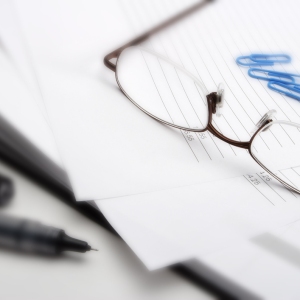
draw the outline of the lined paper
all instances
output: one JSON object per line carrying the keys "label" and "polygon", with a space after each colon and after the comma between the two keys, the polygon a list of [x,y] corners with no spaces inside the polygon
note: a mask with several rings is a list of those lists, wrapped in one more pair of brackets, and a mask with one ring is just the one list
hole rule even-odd
{"label": "lined paper", "polygon": [[[102,49],[102,44],[95,42],[100,35],[99,16],[94,1],[89,1],[87,7],[94,5],[95,16],[87,22],[74,22],[77,16],[82,16],[82,8],[66,4],[65,11],[76,16],[69,26],[83,37],[83,33],[89,33],[88,39],[78,41],[78,34],[68,38],[65,24],[56,19],[54,24],[46,16],[51,14],[52,3],[39,17],[49,24],[39,32],[32,33],[30,23],[25,26],[25,36],[28,41],[40,75],[48,110],[75,188],[77,199],[100,198],[113,194],[124,195],[124,186],[119,190],[118,184],[123,180],[126,186],[132,184],[133,174],[118,174],[122,160],[115,160],[113,155],[103,156],[114,173],[103,172],[102,148],[113,139],[118,139],[119,153],[123,160],[129,160],[126,151],[133,151],[137,164],[157,163],[152,154],[163,155],[173,153],[173,146],[183,147],[172,158],[176,160],[189,157],[188,163],[203,167],[203,161],[227,161],[229,157],[241,157],[245,152],[220,142],[208,133],[202,133],[196,136],[187,132],[181,132],[173,145],[167,137],[175,131],[163,129],[152,121],[144,121],[145,115],[139,119],[137,111],[124,104],[124,96],[104,88],[115,84],[104,70],[101,76],[97,72],[99,64],[99,48],[106,54],[110,49]],[[142,205],[153,225],[159,226],[162,219],[170,225],[166,230],[151,228],[134,237],[144,238],[153,251],[146,251],[154,255],[149,259],[126,234],[127,227],[119,225],[119,232],[151,269],[194,256],[201,258],[218,248],[238,238],[244,238],[297,217],[299,195],[285,189],[261,169],[251,173],[246,165],[238,170],[242,176],[204,185],[192,185],[192,178],[200,175],[188,168],[191,178],[182,173],[190,185],[176,189],[157,192],[157,199],[153,194],[125,197],[117,200],[98,201],[100,208],[107,204],[112,214],[116,202],[118,221],[131,222],[130,233],[134,234],[133,228],[143,229],[149,220],[137,212],[137,206]],[[296,10],[296,1],[277,2],[274,15],[268,15],[268,2],[231,1],[231,10],[225,5],[213,6],[204,13],[200,13],[191,23],[186,22],[167,37],[163,33],[147,44],[183,65],[201,79],[211,92],[221,80],[226,84],[226,106],[223,117],[214,119],[214,125],[221,131],[238,140],[249,139],[253,125],[268,109],[274,108],[279,112],[276,117],[299,122],[299,111],[297,102],[271,92],[266,88],[265,83],[247,77],[246,70],[234,65],[235,56],[247,54],[253,51],[292,51],[296,37],[297,19],[292,17]],[[130,14],[135,16],[134,22],[143,22],[136,26],[145,28],[152,22],[145,17],[163,15],[163,9],[174,8],[176,1],[160,1],[159,4],[136,1],[137,10],[141,12],[141,17],[137,20],[138,13],[128,12],[126,22],[130,22]],[[135,180],[134,185],[143,187],[138,192],[157,189],[157,183],[142,184],[145,178],[141,169],[135,169],[135,176],[143,177],[141,181]],[[61,30],[59,43],[55,43],[57,37],[43,37],[46,28],[53,26]],[[31,16],[34,24],[34,18],[23,4],[17,1],[20,18],[23,23]],[[298,58],[293,54],[293,64],[289,66],[275,66],[279,69],[298,71]],[[291,180],[297,179],[298,168],[280,170]],[[112,123],[97,123],[98,118],[105,118],[106,113],[119,125],[114,127]],[[290,137],[283,131],[287,146],[297,143],[298,135]],[[145,148],[128,146],[132,140],[147,144]],[[137,124],[142,124],[143,130],[126,134],[126,129],[134,129]],[[166,147],[146,150],[157,142],[163,142]],[[110,106],[103,100],[106,105],[96,105],[105,97],[115,104]],[[164,180],[166,174],[155,171],[159,181]],[[280,146],[274,139],[269,141],[272,149]],[[44,45],[37,49],[37,37],[42,38]],[[184,226],[175,231],[174,226],[182,221]],[[132,26],[126,33],[130,36],[136,29]],[[167,214],[160,213],[167,200],[166,206]],[[190,210],[195,213],[193,219],[187,217]],[[127,8],[123,2],[120,17]],[[237,16],[247,23],[241,26]],[[136,216],[131,216],[125,208],[134,212]],[[132,127],[126,122],[133,117]],[[70,167],[75,162],[79,162],[79,167]],[[88,74],[85,78],[79,75],[84,71]],[[163,138],[157,133],[166,130]],[[184,41],[187,46],[183,49],[180,41]],[[83,138],[91,133],[92,140]],[[262,23],[268,31],[259,29]],[[205,198],[207,206],[199,202]],[[115,178],[112,185],[105,184]],[[97,90],[99,82],[105,83]],[[207,170],[214,172],[211,164]],[[206,222],[205,227],[201,228],[201,222]],[[254,15],[261,18],[250,20]],[[231,166],[223,163],[221,168]],[[171,227],[173,236],[168,236]],[[38,3],[33,1],[34,5],[39,9]],[[122,125],[122,131],[115,130]],[[144,165],[144,172],[150,171]],[[96,170],[100,173],[93,173],[90,169]],[[111,219],[112,224],[117,227],[115,221]],[[189,226],[199,230],[191,231]],[[184,242],[177,237],[184,236]],[[174,254],[174,246],[179,252]],[[183,171],[178,168],[170,171]],[[104,176],[110,180],[105,183]],[[216,197],[209,198],[214,192]],[[164,187],[173,185],[164,183]],[[56,48],[51,48],[53,41]],[[77,88],[84,85],[83,90]],[[94,111],[88,111],[87,106]],[[192,233],[186,237],[186,232]],[[92,147],[95,153],[90,152]]]}
{"label": "lined paper", "polygon": [[[249,140],[252,135],[252,130],[260,118],[269,110],[276,109],[278,113],[275,119],[284,119],[299,122],[299,114],[295,112],[299,104],[289,98],[276,94],[268,89],[265,82],[261,80],[257,83],[246,74],[246,70],[236,65],[235,60],[238,56],[254,53],[279,53],[283,51],[275,40],[268,39],[269,44],[265,46],[265,35],[260,33],[259,27],[266,28],[266,35],[269,35],[268,29],[273,23],[266,27],[265,23],[269,16],[264,14],[262,18],[258,19],[255,10],[262,10],[261,5],[259,8],[252,4],[243,6],[237,2],[218,1],[217,5],[212,5],[205,12],[192,16],[153,38],[150,42],[145,43],[146,46],[173,60],[187,69],[204,82],[206,86],[216,90],[220,81],[226,85],[226,106],[222,118],[214,117],[214,124],[217,129],[236,140],[243,141]],[[235,156],[239,150],[218,140],[209,133],[191,133],[183,136],[189,144],[192,152],[202,159],[216,157]],[[143,0],[140,5],[120,0],[123,8],[127,4],[127,11],[134,11],[128,19],[132,27],[136,30],[145,23],[149,22],[157,13],[166,13],[175,3],[168,1],[162,1],[159,8],[155,5],[148,8]],[[293,134],[282,128],[279,137],[274,135],[273,139],[268,141],[262,140],[262,147],[273,148],[278,146],[289,146],[299,143],[300,133]],[[284,71],[288,68],[296,72],[298,58],[293,57],[293,63],[289,66],[280,65],[270,68],[273,70]],[[297,40],[291,39],[288,53],[297,48]],[[285,140],[285,145],[280,145],[279,140]],[[250,18],[241,14],[246,11]],[[153,79],[160,76],[156,74],[152,74]],[[285,26],[293,26],[285,21]],[[234,38],[230,32],[234,32]],[[185,116],[186,120],[191,116]]]}
{"label": "lined paper", "polygon": [[[255,172],[234,178],[214,182],[195,185],[157,192],[120,198],[97,201],[97,205],[112,225],[148,268],[152,270],[194,258],[204,261],[211,256],[215,257],[221,251],[228,253],[227,248],[234,248],[238,243],[292,222],[299,219],[300,195],[285,188],[264,171]],[[296,175],[290,170],[282,170],[289,180],[300,179],[300,175]]]}
{"label": "lined paper", "polygon": [[[57,141],[76,196],[77,200],[102,199],[142,193],[243,175],[248,172],[256,173],[259,169],[245,150],[239,149],[220,141],[208,132],[199,133],[181,132],[159,124],[142,113],[118,91],[113,73],[102,65],[99,59],[124,40],[131,37],[177,11],[190,4],[189,2],[167,0],[154,2],[132,0],[128,1],[116,0],[101,8],[103,16],[99,18],[99,2],[88,0],[84,14],[80,5],[69,2],[40,4],[33,0],[27,8],[21,1],[16,0],[16,8],[35,68],[39,76],[45,102]],[[247,77],[246,71],[235,64],[235,57],[253,52],[288,51],[294,57],[291,66],[275,66],[279,68],[298,68],[297,49],[292,32],[277,29],[276,17],[263,13],[265,18],[254,18],[254,6],[246,3],[242,6],[240,1],[217,1],[192,16],[162,32],[143,45],[168,57],[187,69],[203,82],[209,92],[214,91],[221,81],[225,84],[226,102],[222,117],[213,119],[214,126],[225,135],[240,141],[249,141],[256,122],[270,109],[277,109],[277,118],[299,122],[298,102],[268,90],[263,82]],[[286,144],[280,145],[275,135],[268,140],[262,140],[260,146],[271,150],[283,146],[298,147],[300,134],[293,135],[282,129],[280,135]],[[265,37],[266,33],[252,34],[265,22],[269,23],[270,39]],[[54,20],[48,17],[57,10],[61,11],[61,16],[68,15],[69,23],[59,16]],[[154,76],[164,76],[167,70],[163,66]],[[286,41],[284,44],[272,41],[274,34],[279,42],[282,35]],[[290,29],[294,18],[289,18],[285,26]],[[34,14],[29,10],[30,5],[35,6],[38,13]],[[58,30],[59,34],[43,34]],[[253,12],[250,17],[246,19],[247,12]],[[180,82],[184,88],[186,83]],[[33,25],[39,23],[39,28]]]}
{"label": "lined paper", "polygon": [[[254,173],[249,172],[239,177],[209,184],[204,184],[148,194],[97,202],[115,228],[119,231],[125,240],[150,269],[157,268],[195,257],[202,261],[204,258],[209,265],[227,276],[231,275],[237,265],[237,273],[231,277],[237,280],[239,271],[251,264],[253,257],[244,260],[243,245],[238,248],[233,241],[239,240],[237,232],[245,239],[276,226],[283,225],[288,218],[298,220],[298,207],[299,195],[285,188],[264,171],[260,170]],[[227,54],[230,68],[226,74],[243,87],[243,101],[248,101],[249,109],[251,108],[251,101],[255,101],[252,108],[258,118],[268,110],[274,108],[278,111],[276,118],[299,122],[299,103],[268,90],[264,81],[255,80],[247,76],[247,70],[237,66],[234,61],[236,55],[246,55],[252,52],[265,52],[269,53],[284,52],[291,53],[299,43],[299,39],[294,35],[300,25],[296,15],[296,1],[276,1],[271,10],[268,9],[267,2],[257,1],[230,1],[233,6],[231,10],[223,4],[210,9],[203,28],[212,27],[212,22],[216,22],[219,30],[223,25],[227,32],[209,43],[220,45],[222,55]],[[293,147],[298,144],[298,132],[291,136],[282,129],[280,139],[284,141],[281,145],[276,139],[268,140],[268,144],[275,151]],[[276,172],[284,175],[289,183],[299,181],[300,167],[280,169]],[[296,73],[299,68],[299,59],[295,51],[292,65],[276,65],[274,69]],[[258,291],[257,283],[247,275],[245,280],[239,281],[244,285]],[[218,80],[214,81],[212,76],[202,76],[203,80],[208,87],[216,88]],[[253,22],[255,35],[247,35],[244,22]],[[187,56],[185,65],[197,77],[197,70]],[[246,220],[254,227],[259,224],[259,231],[247,231]],[[171,47],[170,53],[175,53],[172,59],[180,63],[177,53],[183,53]],[[226,100],[235,108],[239,106],[227,93]],[[161,35],[157,41],[152,41],[147,45],[151,47],[156,43],[161,43],[165,35]],[[217,123],[226,120],[226,113],[230,113],[230,104],[222,119],[214,118]],[[226,243],[229,247],[223,256],[219,254],[218,249],[226,248]],[[240,121],[247,120],[247,115],[242,110],[238,110],[242,115]],[[142,236],[147,248],[143,249],[143,242],[134,237]],[[213,199],[212,194],[216,188],[219,195]],[[238,92],[240,86],[236,83],[234,92]],[[243,132],[241,126],[237,126],[239,135]],[[284,221],[279,219],[284,215],[289,217]],[[237,16],[241,18],[240,23],[234,21]],[[215,12],[227,9],[222,15]],[[227,14],[230,20],[226,23],[224,18]],[[232,220],[236,218],[240,219],[235,225]],[[273,213],[278,210],[278,214],[275,218]],[[150,8],[144,16],[150,15]],[[157,45],[157,51],[164,51]],[[219,211],[223,212],[217,221]],[[173,44],[177,37],[174,32]],[[164,246],[158,241],[165,240]],[[199,66],[204,66],[199,58]],[[236,114],[236,119],[239,120],[240,114]],[[205,54],[208,58],[213,52]],[[265,30],[258,30],[262,25]],[[209,211],[210,204],[214,210]],[[171,245],[165,244],[168,239]],[[184,31],[179,24],[178,29]],[[254,118],[249,126],[254,124]],[[249,201],[249,207],[244,205]],[[236,257],[242,258],[236,262]],[[202,203],[206,198],[207,204]],[[241,24],[236,31],[237,24]],[[258,39],[261,43],[257,47]],[[230,257],[230,264],[226,261]],[[175,241],[178,247],[174,248]],[[249,13],[249,18],[244,14]],[[251,269],[247,274],[252,274]]]}

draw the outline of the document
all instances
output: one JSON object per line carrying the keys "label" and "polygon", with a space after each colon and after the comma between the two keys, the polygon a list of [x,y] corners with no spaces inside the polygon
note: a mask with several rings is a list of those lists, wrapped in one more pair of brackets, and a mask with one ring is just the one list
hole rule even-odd
{"label": "document", "polygon": [[[171,262],[180,261],[180,255],[204,257],[210,252],[207,246],[226,245],[226,240],[230,243],[234,240],[233,236],[237,237],[233,231],[242,232],[244,237],[255,236],[255,230],[242,231],[248,227],[242,225],[248,219],[251,227],[259,224],[262,232],[272,228],[271,223],[279,225],[279,218],[270,216],[278,209],[278,216],[287,216],[286,210],[292,202],[297,206],[299,195],[286,190],[270,177],[263,172],[247,173],[241,176],[234,178],[206,184],[193,185],[172,190],[106,201],[97,201],[98,205],[105,213],[110,222],[143,260],[149,268],[161,267]],[[284,23],[291,29],[280,30],[279,25],[271,23],[267,28],[271,28],[270,32],[260,31],[255,35],[247,35],[243,29],[247,27],[241,19],[238,24],[232,21],[238,16],[257,28],[268,22],[274,21],[282,18],[281,14],[291,16],[295,14],[296,1],[289,4],[278,2],[276,8],[269,11],[269,7],[258,2],[238,1],[241,5],[231,2],[233,6],[214,6],[222,11],[218,14],[212,7],[208,15],[203,18],[207,20],[205,30],[212,21],[218,25],[217,29],[222,33],[222,26],[240,24],[242,34],[238,44],[232,42],[231,47],[245,45],[242,39],[255,37],[266,52],[271,50],[265,41],[273,46],[281,31],[284,42],[292,38],[294,32],[293,27],[298,28],[300,24],[295,24],[295,20]],[[270,105],[275,105],[281,118],[291,118],[300,113],[299,103],[267,90],[263,82],[252,81],[247,76],[245,71],[238,69],[241,77],[251,85],[243,84],[249,93],[258,91],[256,97],[252,95],[249,99],[258,99],[255,103],[264,105],[270,100]],[[188,250],[179,255],[177,261],[173,257],[169,259],[165,248],[165,244],[160,247],[160,242],[155,241],[155,232],[160,241],[163,236],[170,241],[170,248],[176,240],[180,250],[184,245]],[[142,248],[143,244],[136,236],[141,236],[156,250],[148,252]],[[298,174],[289,170],[280,170],[292,181],[300,179]],[[230,16],[230,22],[217,21],[222,15],[223,11]],[[246,16],[250,12],[250,16],[254,16],[256,11],[261,11],[255,20]],[[276,36],[272,33],[272,24],[277,32]],[[216,221],[218,217],[218,207],[221,211],[220,219]],[[288,45],[282,43],[283,47],[292,46],[291,40]],[[228,27],[226,31],[227,35],[233,31]],[[240,219],[231,228],[235,218]],[[250,50],[245,49],[241,54],[247,54]],[[284,70],[287,66],[275,66]],[[152,232],[148,240],[146,232]],[[298,59],[294,56],[295,64],[298,65]],[[134,225],[126,227],[127,222]],[[295,44],[299,43],[299,39],[295,39]],[[222,48],[222,53],[226,52],[226,48]],[[249,202],[249,206],[245,206],[245,201]],[[227,229],[233,230],[229,235]],[[206,212],[210,207],[211,213]],[[264,212],[263,205],[267,205]],[[298,219],[296,210],[295,219]],[[230,217],[226,218],[227,212]],[[221,242],[224,237],[225,243]],[[265,95],[260,99],[260,95]],[[141,232],[145,228],[145,233]],[[217,41],[221,41],[221,37]]]}
{"label": "document", "polygon": [[[58,165],[62,166],[61,158],[60,158],[52,132],[41,111],[34,99],[32,94],[25,83],[21,75],[7,53],[2,49],[0,47],[0,79],[1,83],[0,96],[0,116],[7,121],[42,152]],[[9,140],[13,140],[13,137],[3,137],[3,132],[1,132],[1,138]]]}
{"label": "document", "polygon": [[[46,27],[35,28],[27,22],[30,13],[22,2],[16,1],[17,13],[22,23],[23,33],[27,41],[39,75],[45,101],[56,136],[73,182],[78,200],[123,196],[119,198],[96,201],[98,206],[118,232],[137,254],[150,270],[192,258],[203,259],[212,267],[238,281],[240,272],[232,271],[227,262],[234,262],[236,255],[231,246],[236,246],[242,262],[245,256],[237,242],[258,235],[275,227],[297,220],[299,195],[288,191],[252,162],[245,152],[223,143],[209,134],[191,134],[170,129],[156,123],[137,110],[117,89],[111,73],[104,68],[99,72],[102,57],[120,43],[120,31],[128,39],[175,10],[184,2],[161,1],[150,5],[146,1],[112,2],[114,16],[123,26],[104,32],[99,19],[100,4],[89,0],[86,11],[77,3],[68,6],[65,2],[39,3],[31,0],[41,14],[33,17]],[[293,27],[297,19],[292,17],[279,24],[275,21],[286,15],[293,16],[296,11],[296,2],[291,0],[287,6],[280,0],[270,13],[267,3],[239,1],[220,1],[204,12],[155,37],[145,45],[183,65],[202,80],[209,90],[213,91],[221,80],[226,84],[226,105],[222,118],[215,118],[214,125],[227,135],[238,140],[248,140],[256,121],[269,109],[276,108],[277,118],[299,122],[299,104],[295,101],[269,91],[264,83],[247,77],[247,70],[237,66],[234,61],[236,56],[253,52],[271,52],[286,51],[292,53],[297,41]],[[59,7],[73,18],[69,24],[63,23],[59,16],[54,20],[50,17]],[[282,137],[287,147],[297,147],[298,136],[290,136],[283,130]],[[299,64],[298,54],[293,54],[293,63],[289,66],[281,65],[276,68],[297,72]],[[117,34],[111,46],[104,50],[100,36],[114,37],[114,29]],[[255,283],[251,282],[250,270],[239,282],[245,286],[255,288]],[[251,241],[244,244],[251,244],[249,260],[251,266],[252,250],[261,247]],[[275,139],[268,142],[272,149],[278,150],[278,143]],[[269,31],[258,31],[262,24],[267,25]],[[51,36],[53,26],[57,27],[58,36]],[[151,169],[151,164],[159,164],[161,169]],[[171,173],[179,170],[180,174],[168,177]],[[239,27],[238,31],[233,33],[232,29]],[[260,19],[251,19],[256,14]],[[40,48],[35,47],[40,39]],[[297,176],[290,172],[286,176]],[[138,130],[136,124],[142,124]],[[124,167],[127,172],[120,172]]]}
{"label": "document", "polygon": [[288,299],[286,300],[298,299],[300,290],[297,281],[300,273],[299,268],[300,247],[299,242],[299,221],[287,225],[275,231],[261,235],[240,244],[206,257],[205,265],[213,269],[226,278],[251,291],[262,299],[270,299],[275,300]]}
{"label": "document", "polygon": [[107,218],[111,224],[142,260],[150,270],[160,268],[183,260],[196,257],[206,259],[206,256],[238,242],[250,238],[299,219],[300,196],[288,190],[261,170],[260,172],[229,179],[194,185],[157,192],[97,201],[97,205]]}
{"label": "document", "polygon": [[[21,1],[14,1],[25,39],[38,75],[52,126],[77,199],[82,200],[111,198],[160,190],[237,176],[258,170],[255,164],[245,151],[223,143],[208,133],[190,134],[166,127],[146,116],[124,97],[118,89],[112,72],[104,67],[102,60],[105,54],[155,22],[159,15],[162,19],[181,9],[184,2],[162,1],[150,5],[143,1],[111,1],[103,6],[100,1],[87,1],[84,12],[80,4],[64,2],[40,2],[32,0],[26,5]],[[248,78],[245,73],[235,62],[236,56],[255,51],[285,51],[280,47],[262,38],[254,42],[251,34],[253,23],[248,20],[234,36],[230,36],[231,29],[241,22],[240,14],[234,13],[241,2],[220,1],[206,7],[201,11],[151,40],[146,45],[182,64],[205,83],[209,91],[215,91],[219,81],[226,84],[226,104],[222,118],[214,118],[215,126],[228,136],[240,140],[249,140],[254,125],[268,109],[278,109],[277,117],[300,122],[296,109],[298,103],[269,91],[262,83]],[[281,33],[287,41],[283,46],[293,52],[295,47],[292,36]],[[290,137],[283,131],[287,146],[293,145],[299,139],[298,135]],[[279,145],[274,138],[268,147],[275,148]],[[280,40],[279,32],[270,28],[270,35],[276,34]],[[297,66],[297,58],[294,54],[293,68]],[[56,11],[62,12],[53,19]],[[35,7],[35,14],[29,7]],[[69,21],[65,22],[64,14]]]}
{"label": "document", "polygon": [[13,2],[6,0],[0,1],[0,41],[1,49],[11,64],[14,69],[14,71],[19,78],[26,86],[31,95],[32,100],[38,107],[44,118],[47,119],[47,114],[44,102],[43,104],[41,91],[36,72],[32,63],[30,54],[27,47],[26,41],[23,37],[22,29],[19,22]]}

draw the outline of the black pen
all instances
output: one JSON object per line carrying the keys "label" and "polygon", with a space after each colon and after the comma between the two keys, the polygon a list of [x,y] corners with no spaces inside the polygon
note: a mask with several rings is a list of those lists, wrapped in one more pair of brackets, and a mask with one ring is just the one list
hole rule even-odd
{"label": "black pen", "polygon": [[91,250],[99,251],[94,249],[86,242],[69,237],[63,230],[48,226],[43,225],[38,222],[22,219],[15,218],[0,214],[0,246],[8,247],[14,249],[29,252],[54,255],[66,251],[71,251],[84,253]]}

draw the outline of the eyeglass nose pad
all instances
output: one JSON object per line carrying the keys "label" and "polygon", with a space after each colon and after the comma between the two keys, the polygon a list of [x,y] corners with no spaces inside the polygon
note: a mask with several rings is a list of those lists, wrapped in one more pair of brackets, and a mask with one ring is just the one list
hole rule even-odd
{"label": "eyeglass nose pad", "polygon": [[[269,120],[272,119],[273,116],[276,115],[277,111],[273,109],[273,110],[268,111],[259,121],[255,126],[255,127],[252,131],[252,133],[254,133]],[[264,131],[268,130],[271,126],[269,126],[262,131]]]}
{"label": "eyeglass nose pad", "polygon": [[223,83],[221,83],[218,85],[217,94],[216,111],[216,116],[218,117],[222,116],[223,107],[225,102],[224,95],[224,87]]}

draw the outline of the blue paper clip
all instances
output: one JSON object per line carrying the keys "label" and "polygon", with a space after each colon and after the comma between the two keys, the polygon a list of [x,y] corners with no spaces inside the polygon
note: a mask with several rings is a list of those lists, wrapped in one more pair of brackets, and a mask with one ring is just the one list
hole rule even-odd
{"label": "blue paper clip", "polygon": [[300,101],[300,85],[298,84],[284,83],[276,81],[269,81],[268,86],[270,89],[279,93],[297,100]]}
{"label": "blue paper clip", "polygon": [[241,66],[251,67],[258,66],[273,66],[274,64],[273,62],[269,61],[265,61],[261,63],[254,62],[251,58],[251,56],[240,56],[236,59],[236,63]]}
{"label": "blue paper clip", "polygon": [[237,64],[243,66],[251,67],[260,66],[272,66],[277,63],[289,63],[291,62],[291,58],[289,55],[285,54],[252,54],[248,56],[239,56],[236,60]]}
{"label": "blue paper clip", "polygon": [[[250,68],[248,71],[248,75],[253,78],[269,81],[274,81],[284,83],[295,83],[295,81],[294,77],[299,76],[299,75],[289,73],[281,72],[270,70],[255,68]],[[256,75],[258,74],[256,73],[262,73],[266,75],[264,76]]]}
{"label": "blue paper clip", "polygon": [[257,63],[259,64],[269,62],[274,64],[275,63],[289,63],[291,62],[291,58],[289,55],[285,54],[251,54],[250,57],[252,61]]}

